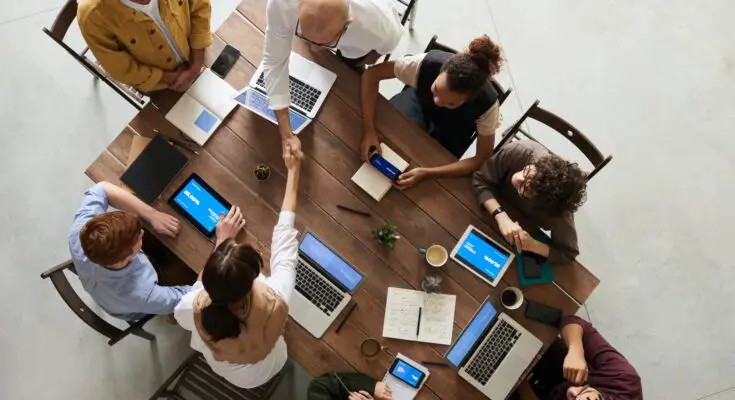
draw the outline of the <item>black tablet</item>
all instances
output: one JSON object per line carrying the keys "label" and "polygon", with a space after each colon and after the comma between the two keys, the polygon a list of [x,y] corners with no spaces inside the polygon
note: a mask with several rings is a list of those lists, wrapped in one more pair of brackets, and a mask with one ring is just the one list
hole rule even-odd
{"label": "black tablet", "polygon": [[227,214],[231,207],[230,203],[216,192],[197,175],[193,173],[185,181],[176,191],[168,201],[173,208],[209,239],[214,235],[216,225],[219,220],[222,213]]}

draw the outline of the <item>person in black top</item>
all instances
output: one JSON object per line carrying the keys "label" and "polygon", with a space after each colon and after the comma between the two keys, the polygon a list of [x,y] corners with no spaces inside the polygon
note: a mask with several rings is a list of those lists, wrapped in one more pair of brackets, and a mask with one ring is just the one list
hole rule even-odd
{"label": "person in black top", "polygon": [[362,77],[363,138],[362,143],[362,157],[367,160],[369,149],[373,147],[380,149],[378,136],[374,126],[375,104],[377,100],[379,81],[398,77],[407,87],[391,99],[391,103],[427,132],[458,159],[462,156],[477,136],[477,150],[475,156],[446,165],[430,168],[416,168],[401,175],[396,183],[401,188],[410,187],[429,177],[449,177],[469,175],[480,167],[492,154],[495,141],[495,132],[500,122],[498,94],[489,79],[500,70],[503,60],[500,48],[486,35],[473,40],[465,50],[455,54],[436,50],[375,65],[367,70]]}

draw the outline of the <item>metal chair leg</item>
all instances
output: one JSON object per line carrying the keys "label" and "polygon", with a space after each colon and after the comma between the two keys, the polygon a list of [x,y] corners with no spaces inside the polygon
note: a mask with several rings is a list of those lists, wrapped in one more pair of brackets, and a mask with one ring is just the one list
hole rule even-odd
{"label": "metal chair leg", "polygon": [[413,33],[414,29],[414,24],[416,11],[418,4],[419,3],[415,3],[412,8],[410,12],[409,19],[408,24],[409,22],[409,32]]}

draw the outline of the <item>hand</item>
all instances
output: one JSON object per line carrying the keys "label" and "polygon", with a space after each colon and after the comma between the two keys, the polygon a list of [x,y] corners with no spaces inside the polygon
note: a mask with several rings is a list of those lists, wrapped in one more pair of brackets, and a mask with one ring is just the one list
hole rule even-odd
{"label": "hand", "polygon": [[348,395],[348,400],[374,400],[374,399],[368,392],[364,391],[359,391],[361,392],[350,392],[349,397]]}
{"label": "hand", "polygon": [[233,206],[226,216],[221,212],[220,219],[216,225],[216,241],[215,248],[228,239],[234,239],[240,231],[244,228],[246,221],[242,215],[239,207]]}
{"label": "hand", "polygon": [[363,161],[369,161],[371,147],[375,148],[379,154],[382,154],[380,143],[377,133],[374,131],[365,131],[361,143],[361,154]]}
{"label": "hand", "polygon": [[515,246],[519,250],[517,251],[522,251],[523,247],[520,235],[523,230],[518,223],[514,221],[505,213],[501,213],[496,216],[496,220],[500,229],[501,233],[511,245]]}
{"label": "hand", "polygon": [[563,375],[565,379],[576,385],[582,385],[586,383],[588,375],[588,367],[584,355],[583,349],[576,347],[570,347],[563,363]]}
{"label": "hand", "polygon": [[289,171],[292,171],[300,167],[301,163],[301,158],[296,157],[290,143],[285,143],[286,149],[284,153],[284,161],[286,166]]}
{"label": "hand", "polygon": [[163,71],[163,76],[162,74],[161,82],[165,84],[170,88],[177,80],[183,71],[183,69],[179,68],[178,68],[174,71]]}
{"label": "hand", "polygon": [[145,218],[152,227],[155,232],[164,236],[175,237],[179,230],[179,220],[171,215],[156,210],[152,210],[150,217]]}
{"label": "hand", "polygon": [[282,141],[283,155],[284,161],[288,156],[292,156],[300,160],[303,158],[303,153],[301,149],[301,142],[296,135],[292,135],[291,137]]}
{"label": "hand", "polygon": [[527,251],[535,253],[540,254],[539,246],[540,242],[533,238],[529,233],[524,230],[522,230],[519,235],[521,243],[521,251]]}
{"label": "hand", "polygon": [[401,174],[398,178],[395,183],[401,190],[409,188],[414,186],[422,181],[427,178],[430,174],[426,169],[418,167],[420,168],[415,168],[407,172]]}
{"label": "hand", "polygon": [[196,68],[195,66],[191,66],[191,67],[184,69],[179,75],[173,84],[169,88],[176,91],[182,92],[186,91],[196,78],[199,73],[201,68]]}
{"label": "hand", "polygon": [[392,400],[392,392],[390,388],[381,381],[376,383],[374,392],[376,400]]}

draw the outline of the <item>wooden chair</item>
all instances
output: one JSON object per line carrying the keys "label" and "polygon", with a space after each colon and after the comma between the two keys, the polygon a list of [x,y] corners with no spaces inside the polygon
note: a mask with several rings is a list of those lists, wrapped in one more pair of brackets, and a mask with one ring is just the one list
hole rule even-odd
{"label": "wooden chair", "polygon": [[143,329],[143,326],[155,316],[149,315],[133,323],[128,322],[129,328],[122,330],[112,325],[93,312],[81,299],[71,285],[64,272],[68,270],[76,275],[76,271],[72,261],[69,260],[46,271],[41,274],[42,279],[50,279],[60,296],[73,312],[87,325],[99,333],[109,338],[108,344],[112,346],[130,334],[137,336],[150,341],[155,341],[155,336]]}
{"label": "wooden chair", "polygon": [[196,352],[189,357],[184,362],[153,395],[150,400],[168,399],[183,400],[193,399],[200,400],[268,400],[273,394],[285,375],[291,370],[291,361],[289,360],[281,372],[264,385],[253,389],[245,389],[235,386],[224,378],[212,371],[206,361],[200,353]]}
{"label": "wooden chair", "polygon": [[[522,124],[529,118],[537,121],[547,126],[562,135],[581,151],[594,167],[592,171],[588,173],[587,178],[589,180],[593,177],[605,166],[612,160],[612,154],[605,157],[601,151],[580,131],[562,118],[538,106],[540,101],[536,100],[533,104],[504,134],[504,136],[495,148],[495,153],[508,142],[514,139],[521,128]],[[528,133],[521,132],[533,140],[539,142]]]}
{"label": "wooden chair", "polygon": [[44,27],[43,31],[52,39],[71,55],[74,59],[85,67],[94,77],[103,81],[111,88],[129,102],[136,109],[141,110],[146,102],[145,96],[134,88],[128,85],[117,82],[108,77],[100,66],[95,62],[93,62],[85,56],[89,48],[85,47],[84,51],[80,54],[64,42],[65,37],[71,24],[75,20],[77,12],[77,0],[67,0],[65,5],[61,9],[50,29]]}

